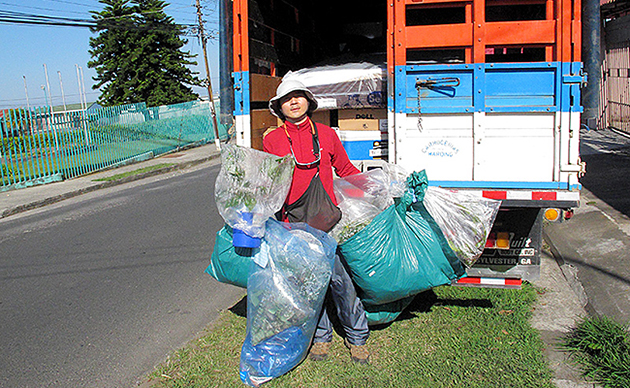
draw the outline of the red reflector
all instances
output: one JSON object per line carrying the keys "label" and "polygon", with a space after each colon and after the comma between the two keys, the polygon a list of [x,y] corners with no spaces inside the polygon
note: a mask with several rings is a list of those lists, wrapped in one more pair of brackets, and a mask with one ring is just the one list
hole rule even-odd
{"label": "red reflector", "polygon": [[507,198],[507,192],[505,191],[483,191],[482,196],[486,198],[492,199],[503,200]]}
{"label": "red reflector", "polygon": [[532,192],[532,200],[556,200],[557,197],[556,192]]}
{"label": "red reflector", "polygon": [[522,284],[522,279],[511,279],[507,278],[509,279],[505,279],[505,283],[506,285],[517,286],[521,286]]}

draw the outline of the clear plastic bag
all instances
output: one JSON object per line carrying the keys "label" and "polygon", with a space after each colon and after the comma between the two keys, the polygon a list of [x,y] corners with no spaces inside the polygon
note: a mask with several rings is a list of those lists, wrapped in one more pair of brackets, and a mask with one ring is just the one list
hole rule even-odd
{"label": "clear plastic bag", "polygon": [[292,179],[294,163],[290,155],[280,157],[250,148],[233,145],[224,145],[221,152],[222,164],[215,185],[215,200],[220,214],[228,225],[234,229],[240,230],[252,237],[261,238],[264,234],[264,225],[267,220],[282,207],[288,193]]}
{"label": "clear plastic bag", "polygon": [[348,198],[338,204],[338,206],[342,212],[342,216],[340,220],[329,233],[340,245],[347,240],[370,223],[382,210],[370,203],[360,199]]}
{"label": "clear plastic bag", "polygon": [[266,232],[259,250],[254,257],[248,281],[247,332],[241,353],[240,372],[243,383],[253,386],[257,386],[289,371],[302,361],[307,353],[316,328],[333,267],[336,243],[330,236],[303,223],[288,224],[269,219],[266,225]]}
{"label": "clear plastic bag", "polygon": [[317,100],[320,109],[338,109],[364,107],[386,107],[386,81],[387,77],[386,68],[382,65],[377,65],[366,62],[340,64],[301,69],[293,72],[289,71],[282,79],[299,79],[312,92]]}
{"label": "clear plastic bag", "polygon": [[501,201],[485,198],[460,191],[452,191],[437,187],[427,187],[423,203],[428,212],[438,225],[450,247],[462,263],[469,267],[473,265],[483,252],[485,244],[499,210]]}
{"label": "clear plastic bag", "polygon": [[402,196],[407,189],[406,178],[406,173],[403,168],[385,162],[382,169],[374,169],[361,173],[333,180],[333,186],[339,207],[342,212],[342,218],[330,233],[340,244],[347,240],[364,227],[375,217],[394,203],[394,199]]}

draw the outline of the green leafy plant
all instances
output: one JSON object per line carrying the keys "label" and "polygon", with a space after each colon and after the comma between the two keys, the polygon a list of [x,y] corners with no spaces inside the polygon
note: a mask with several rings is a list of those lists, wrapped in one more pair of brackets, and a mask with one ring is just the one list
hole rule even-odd
{"label": "green leafy plant", "polygon": [[587,317],[577,324],[561,341],[561,348],[570,354],[573,361],[580,367],[585,378],[598,383],[607,388],[621,388],[630,387],[630,335],[628,331],[628,325],[622,325],[609,318],[603,317]]}
{"label": "green leafy plant", "polygon": [[337,240],[339,244],[342,244],[364,228],[370,223],[370,220],[359,220],[357,221],[348,223],[342,226],[340,230],[337,235]]}
{"label": "green leafy plant", "polygon": [[244,207],[249,211],[253,211],[259,200],[268,196],[272,191],[274,187],[288,184],[292,178],[293,162],[290,156],[280,157],[268,154],[256,161],[250,160],[252,151],[259,152],[254,150],[236,146],[229,146],[223,151],[222,165],[230,192],[223,205],[227,208],[237,208]]}

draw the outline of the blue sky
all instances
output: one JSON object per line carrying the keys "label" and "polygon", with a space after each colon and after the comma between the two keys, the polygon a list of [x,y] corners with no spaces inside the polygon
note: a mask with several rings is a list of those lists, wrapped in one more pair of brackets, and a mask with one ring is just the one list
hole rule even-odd
{"label": "blue sky", "polygon": [[[87,101],[94,102],[100,93],[92,88],[95,71],[86,66],[90,58],[89,52],[89,38],[96,36],[86,27],[44,26],[0,22],[0,108],[19,107],[27,107],[27,94],[30,107],[46,105],[49,93],[53,105],[63,105],[62,90],[67,104],[80,102],[80,91],[77,72],[77,65],[82,69]],[[100,11],[104,7],[96,0],[0,0],[0,11],[79,19],[91,19],[90,11]],[[179,24],[197,24],[195,0],[167,0],[168,6],[165,11]],[[216,35],[218,28],[218,0],[200,0],[205,22],[205,28]],[[208,54],[213,91],[219,90],[218,79],[218,38],[208,40]],[[183,50],[198,55],[194,60],[199,64],[192,69],[198,72],[201,79],[206,77],[201,44],[195,36],[186,36],[187,43]],[[195,87],[195,91],[202,97],[207,97],[207,89]],[[45,63],[48,75],[48,82],[46,82]]]}

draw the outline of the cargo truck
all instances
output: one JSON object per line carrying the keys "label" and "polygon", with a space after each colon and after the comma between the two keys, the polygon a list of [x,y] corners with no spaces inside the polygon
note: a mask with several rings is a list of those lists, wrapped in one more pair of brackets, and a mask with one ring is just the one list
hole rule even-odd
{"label": "cargo truck", "polygon": [[522,281],[539,278],[544,217],[554,221],[569,217],[579,203],[580,177],[585,168],[579,156],[580,89],[585,80],[580,59],[581,39],[580,0],[323,0],[315,2],[300,0],[224,0],[221,6],[221,105],[223,118],[233,119],[237,144],[261,149],[263,131],[279,123],[267,110],[267,102],[273,95],[282,77],[300,77],[315,94],[321,108],[313,119],[336,128],[352,161],[363,170],[377,167],[384,161],[401,165],[408,171],[426,170],[431,185],[503,201],[482,257],[457,284],[504,287],[519,287]]}

